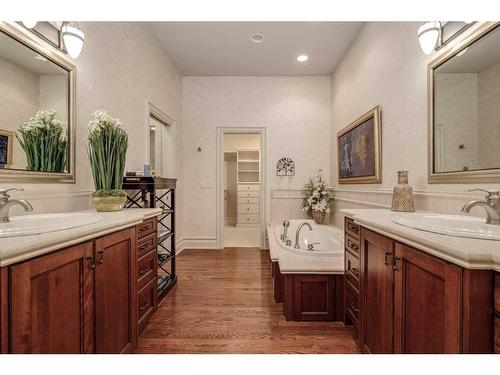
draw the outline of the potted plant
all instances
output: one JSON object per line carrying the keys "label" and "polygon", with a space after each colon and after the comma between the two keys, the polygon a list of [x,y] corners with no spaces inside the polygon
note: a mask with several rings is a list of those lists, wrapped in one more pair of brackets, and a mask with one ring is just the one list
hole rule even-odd
{"label": "potted plant", "polygon": [[124,173],[126,154],[128,143],[128,135],[121,127],[120,121],[108,115],[107,111],[97,111],[93,113],[94,119],[89,122],[89,130],[88,145],[87,149],[94,181],[95,191],[93,194],[93,201],[97,211],[103,212],[108,211],[118,211],[122,210],[125,204],[127,197],[126,193],[122,190],[122,180]]}
{"label": "potted plant", "polygon": [[320,224],[324,223],[326,212],[330,204],[334,199],[334,197],[330,187],[323,181],[322,176],[319,174],[314,177],[314,179],[311,177],[305,186],[305,196],[302,202],[302,209],[307,213],[308,217],[312,217],[317,224]]}
{"label": "potted plant", "polygon": [[62,122],[56,119],[57,112],[50,110],[40,110],[16,131],[15,135],[26,156],[27,164],[26,168],[31,171],[56,172],[60,173],[65,171],[67,159],[67,140],[65,134],[65,127]]}

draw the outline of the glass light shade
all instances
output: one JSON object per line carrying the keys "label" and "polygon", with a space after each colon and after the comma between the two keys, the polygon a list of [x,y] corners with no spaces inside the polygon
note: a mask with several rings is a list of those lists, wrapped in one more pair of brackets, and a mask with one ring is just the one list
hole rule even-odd
{"label": "glass light shade", "polygon": [[439,37],[440,27],[440,23],[436,21],[431,21],[433,22],[428,22],[421,26],[418,30],[418,36],[420,45],[422,50],[426,55],[430,55],[434,50],[436,46]]}
{"label": "glass light shade", "polygon": [[21,21],[23,25],[27,28],[31,29],[35,27],[37,25],[38,21]]}
{"label": "glass light shade", "polygon": [[76,27],[72,26],[69,24],[64,24],[61,28],[62,37],[64,42],[64,45],[70,57],[74,58],[74,59],[78,57],[83,47],[84,39],[84,34],[81,30]]}

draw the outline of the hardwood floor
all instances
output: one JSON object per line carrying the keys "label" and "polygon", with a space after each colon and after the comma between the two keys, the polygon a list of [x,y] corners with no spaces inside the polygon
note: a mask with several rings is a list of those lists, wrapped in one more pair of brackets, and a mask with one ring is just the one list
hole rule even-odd
{"label": "hardwood floor", "polygon": [[139,339],[136,353],[360,353],[354,339],[352,327],[348,327],[339,322],[299,322],[285,321],[283,314],[283,304],[276,304],[273,299],[273,290],[268,252],[257,249],[232,249],[218,250],[186,250],[178,256],[178,284],[161,303],[158,310],[152,318],[149,325]]}

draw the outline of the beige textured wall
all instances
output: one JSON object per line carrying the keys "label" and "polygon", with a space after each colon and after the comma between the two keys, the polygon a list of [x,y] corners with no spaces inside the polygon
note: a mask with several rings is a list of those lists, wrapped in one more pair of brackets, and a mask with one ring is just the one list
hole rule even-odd
{"label": "beige textured wall", "polygon": [[[74,62],[77,68],[77,84],[76,105],[77,117],[76,142],[77,184],[34,184],[6,183],[0,181],[0,188],[16,185],[24,187],[27,192],[15,194],[32,200],[36,212],[54,212],[90,208],[90,194],[93,189],[91,174],[85,148],[85,144],[92,112],[104,108],[108,110],[112,116],[120,118],[129,135],[130,145],[127,157],[127,167],[135,169],[142,166],[148,159],[146,144],[148,136],[146,102],[150,101],[175,120],[177,144],[182,141],[182,79],[177,69],[161,47],[156,39],[138,23],[83,22],[79,24],[85,33],[85,42],[81,55]],[[177,234],[182,233],[182,181],[179,180]],[[182,159],[177,157],[177,173],[182,170]],[[178,152],[180,156],[180,146]]]}
{"label": "beige textured wall", "polygon": [[[1,118],[0,129],[12,132],[14,133],[20,126],[38,111],[38,103],[39,81],[37,75],[5,59],[0,57],[0,99],[0,110]],[[14,166],[22,167],[26,167],[26,156],[19,143],[14,136],[12,157]]]}
{"label": "beige textured wall", "polygon": [[479,141],[481,146],[479,149],[479,159],[481,164],[489,168],[493,168],[498,167],[500,159],[500,62],[479,73],[478,78],[479,95],[478,99],[479,117]]}
{"label": "beige textured wall", "polygon": [[[273,198],[282,192],[286,194],[293,189],[300,189],[308,177],[314,174],[318,168],[322,168],[328,180],[330,160],[330,77],[325,77],[184,77],[183,98],[183,118],[184,132],[190,136],[184,138],[184,164],[185,208],[186,215],[184,224],[186,238],[202,238],[214,241],[216,234],[216,136],[218,127],[265,127],[267,134],[267,220],[300,215],[300,201],[296,198],[284,199]],[[276,177],[275,170],[277,161],[284,156],[290,156],[296,163],[296,177]],[[196,146],[202,146],[203,152],[196,152]]]}
{"label": "beige textured wall", "polygon": [[[391,200],[393,187],[397,181],[396,171],[400,169],[410,170],[409,179],[416,192],[416,208],[433,211],[457,213],[465,201],[482,195],[465,193],[467,189],[478,184],[427,184],[427,91],[426,67],[428,60],[434,58],[425,56],[420,49],[416,33],[419,23],[381,22],[371,22],[366,24],[336,69],[332,77],[332,156],[331,170],[332,182],[336,185],[337,209],[345,207],[389,207]],[[337,164],[336,133],[355,119],[377,105],[381,105],[382,113],[382,140],[383,184],[347,185],[337,186]],[[341,227],[343,218],[337,212],[334,217],[335,224]],[[498,184],[482,184],[483,187],[498,187]]]}

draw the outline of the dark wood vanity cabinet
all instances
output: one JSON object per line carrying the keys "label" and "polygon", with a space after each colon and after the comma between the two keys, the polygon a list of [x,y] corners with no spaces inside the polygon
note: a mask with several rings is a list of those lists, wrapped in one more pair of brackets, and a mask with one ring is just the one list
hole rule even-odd
{"label": "dark wood vanity cabinet", "polygon": [[137,267],[136,236],[135,228],[131,228],[102,237],[95,240],[95,353],[125,353],[130,352],[136,344],[137,332],[137,301],[136,296],[137,292],[135,275]]}
{"label": "dark wood vanity cabinet", "polygon": [[[358,226],[358,232],[352,230],[357,224],[346,218],[346,238],[356,239],[355,234],[359,232],[359,319],[354,310],[358,291],[349,277],[345,277],[345,322],[353,324],[358,331],[359,343],[363,351],[369,353],[491,353],[493,349],[493,271],[468,270],[413,248],[397,242],[390,238]],[[357,260],[350,254],[346,259],[346,274],[350,272],[348,263]],[[346,240],[346,252],[352,253]]]}
{"label": "dark wood vanity cabinet", "polygon": [[119,353],[130,352],[136,344],[137,328],[137,253],[136,228],[132,227],[95,239],[0,269],[1,313],[1,353]]}

